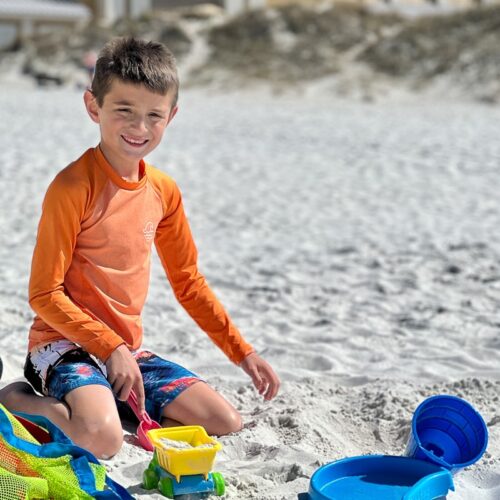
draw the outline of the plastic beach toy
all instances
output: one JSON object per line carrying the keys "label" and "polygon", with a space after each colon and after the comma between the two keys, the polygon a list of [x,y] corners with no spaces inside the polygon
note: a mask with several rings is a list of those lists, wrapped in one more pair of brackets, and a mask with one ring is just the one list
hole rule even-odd
{"label": "plastic beach toy", "polygon": [[129,405],[140,422],[137,429],[137,435],[139,443],[145,450],[149,451],[153,451],[154,447],[147,435],[147,431],[155,429],[162,429],[161,425],[157,422],[152,420],[145,411],[142,415],[138,410],[138,406],[137,397],[134,391],[131,391],[128,401]]}
{"label": "plastic beach toy", "polygon": [[407,456],[432,462],[444,467],[455,473],[463,468],[471,465],[481,458],[487,447],[488,435],[486,424],[480,414],[466,401],[457,397],[448,395],[437,395],[424,400],[417,408],[413,415],[411,431],[405,454]]}
{"label": "plastic beach toy", "polygon": [[310,500],[431,500],[444,497],[450,489],[454,490],[453,480],[449,471],[435,464],[420,460],[404,457],[378,455],[346,458],[325,465],[317,470],[311,478],[309,492]]}
{"label": "plastic beach toy", "polygon": [[[166,497],[173,498],[178,495],[209,494],[223,495],[225,491],[225,484],[222,474],[215,472],[210,472],[214,462],[216,454],[222,447],[220,443],[208,436],[204,428],[200,426],[181,426],[148,431],[148,436],[154,446],[154,455],[152,460],[143,475],[143,487],[148,490],[156,488]],[[183,446],[177,447],[175,441]]]}
{"label": "plastic beach toy", "polygon": [[[216,453],[223,448],[220,443],[208,436],[204,428],[200,426],[179,426],[150,431],[148,435],[157,452],[159,464],[174,475],[179,482],[180,476],[187,475],[202,474],[206,477],[214,464]],[[162,442],[163,438],[174,441],[180,441],[188,443],[192,448],[186,449],[170,448]]]}

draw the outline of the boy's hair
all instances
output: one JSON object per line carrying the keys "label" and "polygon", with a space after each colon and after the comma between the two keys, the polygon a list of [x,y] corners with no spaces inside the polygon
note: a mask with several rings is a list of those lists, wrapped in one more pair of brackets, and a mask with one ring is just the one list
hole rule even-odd
{"label": "boy's hair", "polygon": [[177,103],[179,83],[175,58],[168,48],[160,43],[127,37],[129,38],[116,38],[106,43],[99,53],[91,86],[91,91],[100,107],[102,106],[105,96],[109,91],[114,78],[124,82],[142,84],[152,91],[164,95],[171,90],[175,91],[172,106]]}

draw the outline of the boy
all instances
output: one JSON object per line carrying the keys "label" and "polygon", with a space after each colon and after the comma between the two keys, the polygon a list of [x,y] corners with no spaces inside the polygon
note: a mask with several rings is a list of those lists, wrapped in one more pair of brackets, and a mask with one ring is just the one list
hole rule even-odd
{"label": "boy", "polygon": [[[23,382],[14,383],[0,391],[0,401],[9,409],[47,416],[78,444],[102,458],[114,455],[121,447],[123,434],[115,400],[126,401],[132,389],[137,395],[140,411],[146,410],[163,424],[203,425],[210,434],[222,435],[242,429],[241,418],[235,408],[193,373],[140,348],[142,340],[141,312],[145,300],[149,278],[150,254],[153,240],[176,297],[191,316],[231,360],[243,368],[267,401],[278,393],[279,380],[273,370],[244,340],[198,270],[196,250],[184,212],[179,189],[171,178],[144,162],[143,158],[160,143],[164,130],[177,112],[178,80],[173,56],[163,45],[129,38],[110,41],[100,53],[91,87],[83,96],[89,117],[100,126],[101,139],[99,145],[86,151],[80,158],[60,172],[49,187],[44,202],[32,264],[29,293],[30,303],[36,314],[30,333],[25,375],[31,386]],[[35,394],[32,387],[45,396]]]}

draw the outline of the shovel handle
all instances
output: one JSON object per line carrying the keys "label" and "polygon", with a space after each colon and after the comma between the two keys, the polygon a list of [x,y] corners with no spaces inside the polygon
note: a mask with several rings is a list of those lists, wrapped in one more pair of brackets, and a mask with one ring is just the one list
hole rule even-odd
{"label": "shovel handle", "polygon": [[142,421],[149,425],[153,422],[152,421],[147,412],[145,411],[141,414],[138,409],[138,402],[137,397],[133,389],[130,393],[128,400],[128,403],[131,408],[138,419],[142,422]]}

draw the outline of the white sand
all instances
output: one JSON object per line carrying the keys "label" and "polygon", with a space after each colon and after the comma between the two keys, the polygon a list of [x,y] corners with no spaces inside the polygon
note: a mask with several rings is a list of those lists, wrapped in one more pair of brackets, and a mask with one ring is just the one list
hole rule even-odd
{"label": "white sand", "polygon": [[[228,362],[175,302],[157,259],[154,263],[151,288],[145,313],[145,345],[204,376],[244,413],[245,428],[240,434],[223,438],[216,465],[228,483],[227,499],[303,499],[312,473],[319,465],[347,456],[375,453],[403,454],[413,410],[426,397],[440,392],[463,396],[480,411],[489,425],[490,445],[481,462],[455,476],[456,490],[448,499],[500,499],[500,315],[500,175],[499,107],[416,100],[370,104],[293,96],[275,99],[260,93],[213,95],[199,91],[184,91],[180,111],[161,146],[148,160],[172,174],[181,186],[199,250],[201,268],[247,338],[276,369],[284,381],[281,393],[273,403],[263,403],[242,371]],[[21,375],[32,314],[26,301],[31,254],[44,191],[55,173],[98,140],[97,128],[86,116],[79,92],[68,90],[35,91],[11,84],[0,87],[0,174],[2,182],[0,294],[0,346],[5,368],[2,384]],[[127,486],[136,498],[162,498],[140,489],[141,475],[150,457],[127,432],[124,448],[108,465],[112,477]]]}

